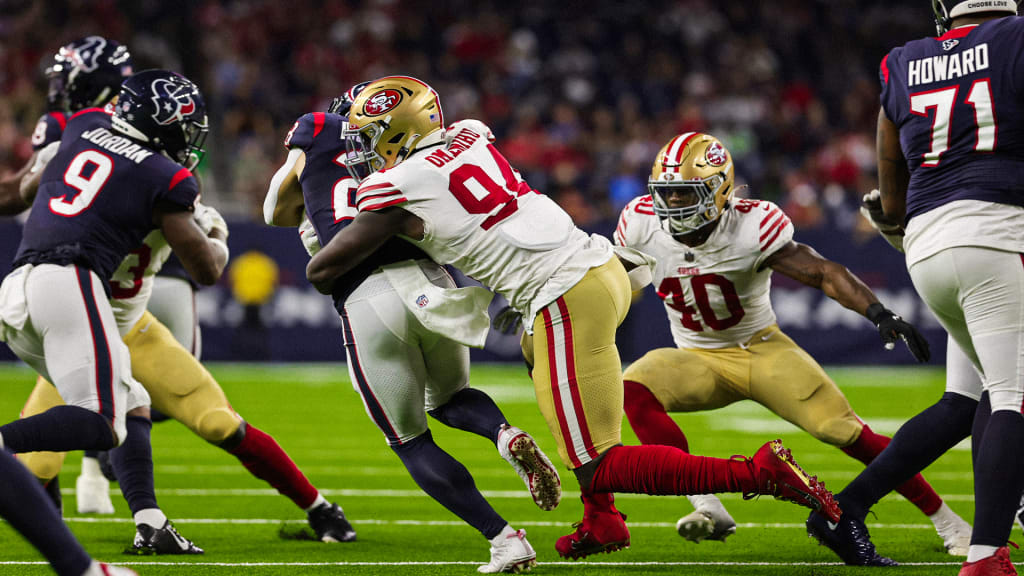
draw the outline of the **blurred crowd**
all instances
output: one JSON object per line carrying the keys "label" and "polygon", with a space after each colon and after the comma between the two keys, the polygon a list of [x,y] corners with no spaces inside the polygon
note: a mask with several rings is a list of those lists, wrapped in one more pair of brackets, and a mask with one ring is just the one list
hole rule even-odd
{"label": "blurred crowd", "polygon": [[101,34],[129,44],[138,68],[163,67],[181,71],[199,84],[207,98],[212,127],[201,175],[205,199],[229,214],[259,219],[268,180],[286,155],[280,142],[298,115],[325,108],[331,99],[356,82],[390,74],[412,75],[430,83],[440,94],[446,122],[473,116],[492,126],[503,152],[534,188],[553,196],[583,227],[597,227],[613,218],[629,199],[643,193],[654,154],[677,132],[704,130],[721,138],[734,154],[743,195],[782,203],[799,227],[862,227],[856,215],[857,199],[875,184],[874,129],[878,111],[878,63],[890,47],[933,32],[929,3],[924,0],[762,0],[758,2],[668,1],[541,1],[446,0],[439,2],[388,0],[320,2],[309,0],[131,0],[0,0],[0,171],[18,168],[31,154],[28,137],[46,101],[42,69],[60,45],[82,35]]}

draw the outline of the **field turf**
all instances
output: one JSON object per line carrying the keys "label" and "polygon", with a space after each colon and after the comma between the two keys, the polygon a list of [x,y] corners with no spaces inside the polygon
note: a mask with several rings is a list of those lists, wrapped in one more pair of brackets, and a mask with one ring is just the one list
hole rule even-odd
{"label": "field turf", "polygon": [[[158,501],[183,534],[207,550],[205,555],[189,557],[131,557],[120,554],[135,533],[124,500],[115,493],[116,516],[79,516],[75,511],[74,485],[81,457],[70,455],[61,476],[68,525],[96,559],[133,566],[141,575],[472,574],[489,558],[486,540],[420,491],[367,417],[343,365],[216,365],[211,368],[236,409],[253,424],[273,435],[329,500],[339,501],[359,533],[357,543],[333,544],[282,538],[280,533],[297,534],[305,525],[303,512],[250,474],[231,456],[191,435],[183,426],[172,421],[154,426],[153,441]],[[618,495],[617,506],[629,516],[633,548],[576,562],[561,561],[552,546],[583,514],[573,476],[563,470],[564,500],[555,512],[537,510],[520,480],[487,440],[431,423],[437,442],[465,464],[492,505],[517,528],[525,528],[539,558],[536,574],[729,574],[750,575],[901,574],[956,574],[961,560],[946,555],[928,519],[898,495],[885,498],[868,522],[879,550],[905,564],[893,570],[842,567],[831,553],[805,536],[806,509],[766,497],[745,502],[737,495],[724,495],[725,504],[739,524],[738,533],[726,542],[687,543],[674,532],[675,520],[692,510],[684,498]],[[836,449],[820,443],[749,401],[719,411],[678,416],[694,453],[724,457],[753,453],[763,442],[778,437],[792,450],[799,463],[838,492],[862,466]],[[943,390],[943,371],[931,368],[834,368],[829,370],[862,418],[877,431],[891,435],[901,422],[936,400]],[[473,384],[491,393],[513,423],[531,432],[555,461],[554,445],[536,408],[531,384],[520,366],[478,365],[473,368]],[[973,520],[972,478],[969,447],[952,451],[927,470],[926,477],[962,517]],[[0,523],[0,575],[51,574],[40,556],[6,524]],[[0,413],[15,418],[35,379],[26,369],[0,365]],[[624,441],[637,442],[624,421]],[[1014,551],[1014,560],[1024,562],[1024,552]]]}

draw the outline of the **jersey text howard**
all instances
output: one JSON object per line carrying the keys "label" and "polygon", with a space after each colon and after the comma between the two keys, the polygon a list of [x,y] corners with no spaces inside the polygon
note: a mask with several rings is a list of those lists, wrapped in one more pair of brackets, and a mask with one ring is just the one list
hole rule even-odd
{"label": "jersey text howard", "polygon": [[97,128],[83,132],[81,137],[113,153],[118,154],[138,164],[154,153],[144,148],[125,137],[115,135],[105,128]]}
{"label": "jersey text howard", "polygon": [[917,85],[956,79],[989,68],[988,44],[984,43],[959,53],[937,55],[926,58],[912,60],[908,61],[908,85],[912,87]]}

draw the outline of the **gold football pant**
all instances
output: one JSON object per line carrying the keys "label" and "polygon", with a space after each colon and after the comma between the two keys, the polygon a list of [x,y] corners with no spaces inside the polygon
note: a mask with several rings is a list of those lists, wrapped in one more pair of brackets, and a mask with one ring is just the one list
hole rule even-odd
{"label": "gold football pant", "polygon": [[751,399],[825,443],[841,447],[847,446],[857,441],[863,426],[843,394],[815,360],[779,329],[776,324],[757,332],[746,345],[716,349],[693,349],[663,348],[650,351],[626,370],[624,379],[642,384],[652,392],[668,412],[687,412],[716,409],[744,399]]}
{"label": "gold football pant", "polygon": [[[183,424],[203,439],[214,444],[221,443],[237,431],[242,421],[241,417],[232,409],[223,391],[206,369],[174,339],[169,330],[147,311],[124,338],[131,355],[132,374],[150,394],[154,408]],[[48,481],[57,475],[63,463],[64,453],[35,452],[18,455],[19,459],[41,480]],[[40,377],[22,412],[22,417],[38,414],[63,403],[54,386]]]}
{"label": "gold football pant", "polygon": [[522,344],[525,359],[533,368],[532,374],[539,408],[556,440],[560,457],[570,469],[579,468],[621,442],[621,422],[623,414],[623,396],[621,363],[615,341],[616,329],[627,313],[631,296],[628,277],[617,257],[588,271],[581,281],[541,311],[533,320],[533,335],[524,334]]}

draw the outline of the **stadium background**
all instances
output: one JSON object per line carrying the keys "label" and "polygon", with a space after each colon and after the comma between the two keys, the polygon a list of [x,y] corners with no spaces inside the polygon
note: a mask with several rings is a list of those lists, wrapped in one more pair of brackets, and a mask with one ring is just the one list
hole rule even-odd
{"label": "stadium background", "polygon": [[[398,72],[422,78],[439,90],[447,121],[474,116],[493,127],[503,152],[535,188],[553,196],[585,229],[610,234],[620,207],[643,191],[652,157],[664,142],[679,131],[704,130],[719,136],[734,154],[742,195],[777,201],[793,219],[798,238],[858,273],[889,306],[924,329],[934,348],[933,364],[942,365],[945,336],[913,292],[900,255],[880,240],[856,211],[858,197],[876,185],[873,133],[878,104],[877,64],[890,46],[933,32],[927,1],[776,0],[748,3],[685,0],[674,2],[414,2],[212,1],[158,2],[0,0],[0,171],[17,170],[31,155],[29,135],[45,104],[42,70],[60,44],[96,32],[129,44],[138,69],[158,66],[179,70],[199,83],[206,97],[212,126],[201,174],[204,199],[229,216],[234,267],[246,252],[268,255],[277,271],[272,289],[254,301],[233,290],[247,275],[227,273],[220,284],[197,294],[207,360],[342,360],[339,324],[328,299],[317,294],[304,280],[305,255],[293,231],[266,227],[261,222],[262,199],[271,176],[285,156],[280,142],[294,120],[307,110],[324,110],[330,99],[357,81]],[[906,351],[885,353],[871,324],[812,290],[777,277],[773,297],[782,327],[825,364],[912,363]],[[623,326],[619,342],[626,360],[671,342],[662,306],[650,289]],[[519,354],[516,337],[493,334],[476,359],[515,360]],[[7,273],[21,230],[14,218],[0,220],[0,273]],[[14,359],[5,347],[0,358]]]}

